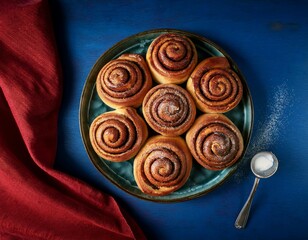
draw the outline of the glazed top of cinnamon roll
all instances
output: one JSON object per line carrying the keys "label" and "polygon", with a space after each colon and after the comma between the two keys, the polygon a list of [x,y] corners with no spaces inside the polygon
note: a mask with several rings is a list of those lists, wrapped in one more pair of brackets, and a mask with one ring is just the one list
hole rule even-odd
{"label": "glazed top of cinnamon roll", "polygon": [[201,111],[209,113],[223,113],[229,111],[237,106],[241,100],[243,93],[243,88],[241,80],[236,72],[232,70],[227,58],[223,57],[210,57],[200,62],[195,69],[191,75],[187,83],[187,90],[191,93],[194,98],[196,102],[197,106]]}
{"label": "glazed top of cinnamon roll", "polygon": [[195,67],[197,63],[198,58],[196,48],[193,42],[187,37],[183,35],[172,33],[167,33],[159,36],[151,43],[147,51],[146,58],[154,79],[160,83],[172,83],[177,84],[182,83],[187,80],[189,76]]}
{"label": "glazed top of cinnamon roll", "polygon": [[204,167],[211,170],[221,170],[233,165],[242,155],[244,147],[243,140],[241,133],[234,123],[232,121],[222,114],[203,114],[197,118],[194,124],[188,132],[187,131],[186,140],[187,144],[192,154],[196,160],[198,162]]}
{"label": "glazed top of cinnamon roll", "polygon": [[100,71],[97,77],[96,87],[99,95],[102,100],[109,106],[113,108],[124,107],[138,107],[140,106],[145,95],[152,85],[152,77],[149,70],[148,66],[146,62],[142,56],[138,54],[123,54],[118,58],[107,63]]}
{"label": "glazed top of cinnamon roll", "polygon": [[138,114],[134,108],[127,107],[104,113],[95,118],[93,122],[91,123],[89,132],[90,136],[90,140],[94,150],[101,157],[109,161],[120,162],[128,160],[137,154],[137,153],[145,141],[148,135],[147,127],[143,119]]}
{"label": "glazed top of cinnamon roll", "polygon": [[192,98],[188,92],[180,86],[173,84],[159,84],[151,89],[146,95],[143,102],[142,108],[144,117],[146,121],[150,126],[154,130],[159,133],[166,136],[177,136],[182,134],[186,132],[193,123],[195,119],[196,113],[196,109],[195,104]]}

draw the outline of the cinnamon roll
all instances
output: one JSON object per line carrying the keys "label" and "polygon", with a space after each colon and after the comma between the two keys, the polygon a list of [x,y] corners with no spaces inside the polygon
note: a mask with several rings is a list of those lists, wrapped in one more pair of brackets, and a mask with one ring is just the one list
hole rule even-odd
{"label": "cinnamon roll", "polygon": [[195,69],[191,75],[187,82],[187,89],[191,94],[195,100],[198,109],[206,113],[223,113],[228,111],[236,107],[241,100],[243,93],[243,88],[241,80],[235,71],[232,70],[230,65],[228,61],[225,57],[210,57],[200,62]]}
{"label": "cinnamon roll", "polygon": [[212,170],[221,170],[231,166],[238,161],[238,159],[242,156],[244,147],[242,135],[238,128],[234,125],[232,121],[222,114],[204,114],[197,118],[194,124],[186,135],[186,142],[195,160],[205,168]]}
{"label": "cinnamon roll", "polygon": [[149,195],[156,196],[161,196],[166,195],[177,190],[183,186],[187,180],[190,174],[192,166],[192,157],[184,140],[180,137],[169,137],[158,135],[149,139],[142,148],[135,158],[134,163],[134,176],[137,184],[141,191]]}
{"label": "cinnamon roll", "polygon": [[196,109],[195,104],[193,99],[187,91],[181,87],[177,85],[173,84],[159,84],[151,89],[146,95],[142,105],[143,115],[146,121],[152,129],[158,133],[167,136],[177,136],[182,134],[186,132],[194,122],[196,114]]}
{"label": "cinnamon roll", "polygon": [[117,162],[122,162],[128,160],[136,155],[146,140],[148,135],[148,132],[146,124],[142,118],[138,114],[134,108],[128,107],[104,113],[95,118],[91,124],[89,129],[90,141],[94,150],[98,155],[106,160]]}
{"label": "cinnamon roll", "polygon": [[152,77],[147,64],[143,57],[138,54],[123,54],[118,58],[107,63],[100,71],[97,77],[96,86],[98,94],[104,103],[113,108],[126,107],[137,107],[141,106],[143,98],[148,91],[152,86]]}
{"label": "cinnamon roll", "polygon": [[187,37],[183,35],[172,33],[166,33],[157,37],[150,45],[147,51],[146,55],[146,59],[150,69],[152,73],[153,78],[159,83],[171,83],[178,84],[182,83],[187,80],[193,70],[197,64],[198,58],[196,48],[193,42]]}

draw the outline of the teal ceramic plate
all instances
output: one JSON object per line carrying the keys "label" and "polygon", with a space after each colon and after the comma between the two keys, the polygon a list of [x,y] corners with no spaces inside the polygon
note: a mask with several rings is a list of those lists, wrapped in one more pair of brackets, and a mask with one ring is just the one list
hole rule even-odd
{"label": "teal ceramic plate", "polygon": [[133,175],[133,159],[126,162],[116,163],[104,160],[95,153],[91,145],[89,137],[89,126],[96,116],[112,109],[103,103],[98,96],[95,86],[96,77],[102,67],[108,62],[124,53],[137,53],[145,56],[148,47],[152,40],[161,34],[168,32],[172,32],[184,34],[192,40],[196,46],[200,60],[212,56],[224,56],[229,59],[233,68],[241,78],[244,86],[244,92],[242,100],[236,108],[226,114],[237,126],[240,130],[243,136],[245,148],[247,148],[250,138],[253,122],[253,109],[251,97],[249,90],[244,78],[235,63],[225,51],[214,43],[201,36],[187,32],[170,29],[158,29],[140,33],[127,38],[116,44],[102,55],[97,61],[91,70],[85,83],[80,102],[80,129],[84,144],[91,161],[102,174],[114,184],[123,190],[137,197],[151,201],[162,202],[172,202],[188,200],[192,199],[207,193],[223,183],[237,168],[240,161],[231,167],[220,171],[212,171],[204,169],[194,161],[192,171],[189,179],[183,187],[170,195],[155,197],[144,194],[138,188]]}

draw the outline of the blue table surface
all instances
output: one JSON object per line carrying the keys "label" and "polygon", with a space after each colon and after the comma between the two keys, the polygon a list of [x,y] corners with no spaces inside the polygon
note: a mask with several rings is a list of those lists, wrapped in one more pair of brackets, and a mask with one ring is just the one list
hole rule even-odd
{"label": "blue table surface", "polygon": [[[256,1],[252,0],[220,1],[126,1],[80,1],[59,0],[50,1],[54,26],[63,68],[64,86],[63,101],[59,121],[59,142],[55,168],[81,179],[105,193],[110,194],[124,207],[129,211],[142,228],[149,239],[308,239],[308,158],[308,128],[306,124],[308,116],[308,19],[308,3],[303,1]],[[143,31],[158,28],[173,28],[192,32],[204,36],[221,46],[233,59],[238,65],[246,79],[252,95],[255,113],[253,134],[246,156],[236,173],[229,178],[222,186],[203,196],[192,200],[178,203],[156,203],[135,198],[110,183],[94,166],[90,160],[84,147],[79,130],[79,103],[83,87],[88,74],[96,61],[105,51],[122,39]],[[273,177],[261,181],[252,206],[251,213],[247,227],[242,230],[235,229],[234,224],[235,218],[248,197],[254,178],[249,168],[249,162],[252,155],[261,150],[268,150],[274,152],[280,161],[278,171]]]}

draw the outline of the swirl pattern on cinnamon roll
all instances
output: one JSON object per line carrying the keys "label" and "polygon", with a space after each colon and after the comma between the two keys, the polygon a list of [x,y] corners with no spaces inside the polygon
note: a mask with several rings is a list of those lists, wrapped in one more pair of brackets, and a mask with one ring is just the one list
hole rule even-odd
{"label": "swirl pattern on cinnamon roll", "polygon": [[243,88],[241,80],[235,71],[232,70],[228,61],[225,57],[210,57],[200,62],[195,69],[191,75],[187,82],[187,89],[191,94],[195,100],[197,106],[200,111],[207,113],[223,113],[228,111],[232,109],[238,105],[242,98],[243,92]]}
{"label": "swirl pattern on cinnamon roll", "polygon": [[155,38],[148,48],[146,56],[146,60],[152,73],[154,79],[159,83],[171,83],[178,84],[182,83],[187,80],[193,70],[197,64],[198,58],[196,48],[193,42],[187,37],[183,35],[172,33],[165,33]]}
{"label": "swirl pattern on cinnamon roll", "polygon": [[243,140],[241,133],[231,120],[222,114],[204,114],[197,118],[194,124],[186,135],[186,142],[195,160],[205,168],[212,170],[221,170],[231,166],[238,161],[238,159],[242,156],[244,147]]}
{"label": "swirl pattern on cinnamon roll", "polygon": [[141,191],[149,195],[156,196],[161,196],[166,195],[177,190],[183,186],[187,180],[190,174],[192,166],[192,157],[184,140],[180,137],[169,137],[158,135],[149,139],[142,148],[135,158],[134,163],[134,176],[137,184]]}
{"label": "swirl pattern on cinnamon roll", "polygon": [[90,137],[90,141],[95,152],[101,157],[107,160],[115,162],[122,162],[128,160],[136,155],[146,140],[148,135],[148,130],[145,122],[138,114],[134,108],[127,107],[104,113],[95,118],[93,122],[91,123],[89,133]]}
{"label": "swirl pattern on cinnamon roll", "polygon": [[147,92],[152,86],[152,77],[150,71],[146,62],[142,56],[138,54],[123,54],[118,58],[107,63],[100,71],[97,77],[96,86],[98,94],[104,103],[113,108],[126,107],[139,107],[142,103],[143,98]]}
{"label": "swirl pattern on cinnamon roll", "polygon": [[173,84],[159,84],[151,89],[146,95],[143,102],[142,108],[144,117],[146,121],[153,130],[165,136],[178,136],[186,132],[194,122],[196,114],[196,109],[195,104],[193,99],[187,91],[181,87],[177,85]]}

